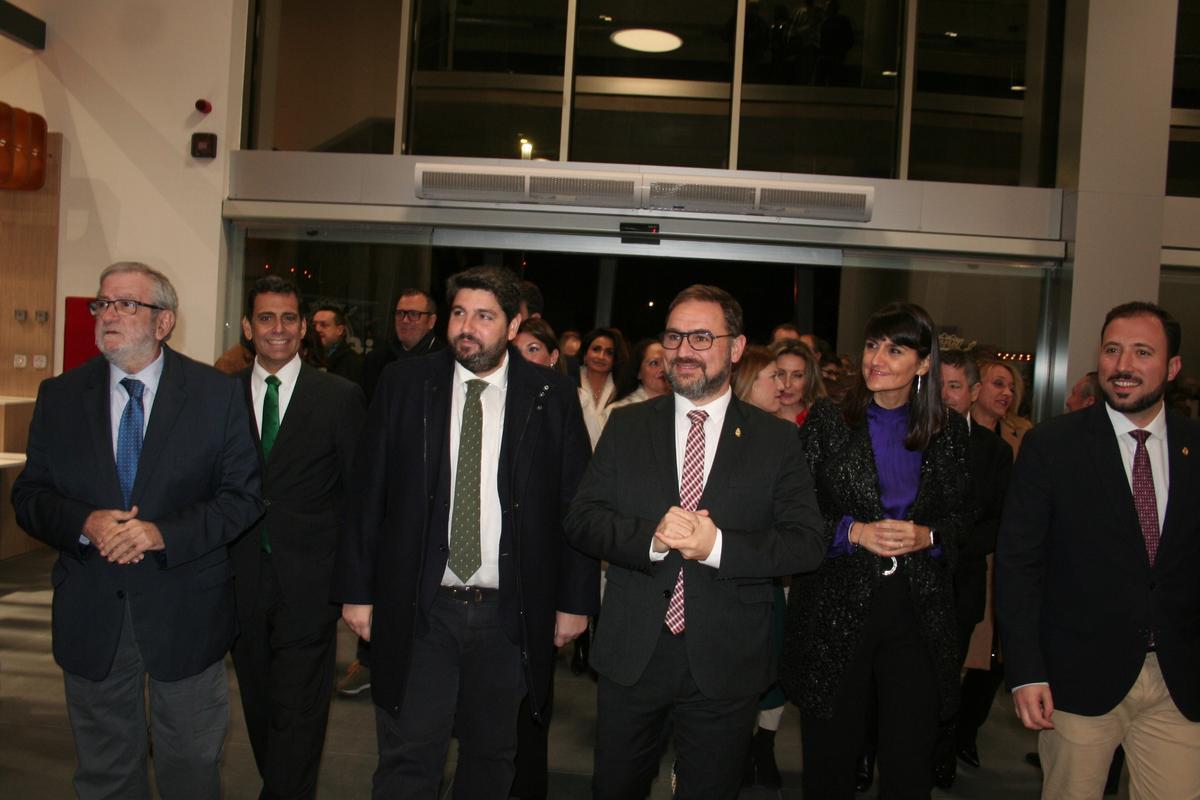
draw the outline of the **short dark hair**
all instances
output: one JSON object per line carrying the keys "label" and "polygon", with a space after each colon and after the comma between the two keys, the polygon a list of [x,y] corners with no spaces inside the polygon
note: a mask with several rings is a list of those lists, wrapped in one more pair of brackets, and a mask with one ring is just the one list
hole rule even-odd
{"label": "short dark hair", "polygon": [[979,367],[974,356],[962,349],[940,349],[941,365],[958,368],[963,371],[969,387],[981,383]]}
{"label": "short dark hair", "polygon": [[[923,451],[933,437],[941,431],[945,420],[945,414],[940,395],[940,359],[939,346],[934,323],[927,311],[915,304],[904,302],[893,302],[877,310],[867,321],[864,338],[868,342],[886,339],[898,345],[911,348],[916,352],[918,359],[929,359],[928,380],[914,380],[909,399],[908,428],[905,445],[910,450]],[[850,428],[858,428],[865,423],[867,409],[871,402],[873,394],[867,387],[860,371],[858,378],[842,401],[843,416]]]}
{"label": "short dark hair", "polygon": [[425,298],[427,312],[437,313],[438,307],[437,302],[430,293],[422,289],[413,287],[409,287],[400,290],[397,294],[392,306],[393,311],[397,303],[403,298],[408,297],[419,296]]}
{"label": "short dark hair", "polygon": [[733,337],[741,335],[743,331],[743,314],[741,306],[733,296],[723,289],[711,285],[695,284],[680,291],[672,301],[668,309],[668,315],[680,304],[688,301],[711,302],[721,306],[728,332]]}
{"label": "short dark hair", "polygon": [[1181,327],[1179,322],[1168,312],[1157,304],[1141,301],[1134,301],[1119,305],[1113,308],[1106,314],[1101,331],[1101,339],[1103,340],[1104,333],[1111,322],[1117,319],[1139,316],[1152,316],[1157,318],[1163,326],[1168,348],[1168,359],[1173,358],[1179,354],[1181,339]]}
{"label": "short dark hair", "polygon": [[342,326],[346,326],[345,311],[341,306],[326,303],[318,306],[311,312],[314,318],[317,313],[325,311],[330,312],[334,315],[334,321],[336,325]]}
{"label": "short dark hair", "polygon": [[541,291],[537,285],[531,281],[527,280],[521,280],[519,286],[521,300],[525,305],[531,315],[535,314],[540,315],[544,313],[545,305],[544,297]]}
{"label": "short dark hair", "polygon": [[304,315],[303,305],[298,288],[294,282],[276,275],[269,275],[257,279],[252,285],[246,296],[244,315],[247,320],[252,320],[255,298],[260,294],[273,294],[292,295],[296,297],[298,310]]}
{"label": "short dark hair", "polygon": [[796,324],[790,322],[786,322],[778,325],[773,328],[771,335],[773,339],[780,331],[789,331],[794,335],[786,337],[790,339],[797,339],[800,335],[800,331]]}
{"label": "short dark hair", "polygon": [[[541,318],[533,318],[522,321],[517,334],[524,333],[533,337],[541,343],[549,353],[559,350],[557,338],[550,324]],[[565,360],[560,356],[551,368],[561,373],[566,374]]]}
{"label": "short dark hair", "polygon": [[453,306],[455,298],[460,290],[467,289],[487,291],[494,295],[508,322],[512,321],[519,313],[521,298],[518,276],[510,270],[502,267],[486,266],[477,266],[452,275],[447,279],[446,294],[446,303],[448,307]]}

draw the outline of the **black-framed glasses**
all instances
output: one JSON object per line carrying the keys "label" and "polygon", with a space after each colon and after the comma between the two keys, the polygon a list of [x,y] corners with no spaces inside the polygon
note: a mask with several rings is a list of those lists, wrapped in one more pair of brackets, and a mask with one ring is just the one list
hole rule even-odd
{"label": "black-framed glasses", "polygon": [[157,310],[164,310],[161,306],[145,303],[131,299],[110,299],[98,298],[89,302],[88,309],[93,316],[100,316],[108,309],[110,305],[114,307],[117,313],[124,316],[134,316],[141,307]]}
{"label": "black-framed glasses", "polygon": [[693,350],[701,351],[711,349],[716,339],[735,336],[731,334],[715,334],[705,330],[683,332],[685,331],[666,330],[660,336],[660,343],[667,350],[677,350],[685,339]]}
{"label": "black-framed glasses", "polygon": [[410,322],[415,322],[426,316],[432,316],[435,312],[403,309],[398,309],[394,311],[395,318]]}

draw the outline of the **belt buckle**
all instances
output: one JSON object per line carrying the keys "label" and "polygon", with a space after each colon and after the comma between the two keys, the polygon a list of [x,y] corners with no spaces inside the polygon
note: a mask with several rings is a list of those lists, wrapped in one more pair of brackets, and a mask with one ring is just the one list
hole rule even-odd
{"label": "belt buckle", "polygon": [[898,569],[898,561],[895,556],[891,556],[891,566],[880,573],[884,576],[890,576],[894,574]]}

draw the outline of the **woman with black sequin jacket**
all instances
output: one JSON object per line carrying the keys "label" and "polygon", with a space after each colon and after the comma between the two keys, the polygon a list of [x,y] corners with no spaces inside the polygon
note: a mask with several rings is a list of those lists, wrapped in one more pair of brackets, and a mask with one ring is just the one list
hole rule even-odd
{"label": "woman with black sequin jacket", "polygon": [[853,798],[854,772],[873,696],[878,698],[878,757],[882,797],[929,797],[932,777],[932,753],[939,719],[952,715],[957,702],[959,667],[952,585],[952,545],[968,521],[967,427],[961,418],[944,410],[940,398],[938,351],[933,322],[922,308],[899,302],[878,310],[867,323],[861,377],[838,406],[825,400],[815,405],[801,434],[832,543],[821,567],[793,583],[779,672],[781,686],[801,711],[805,798]]}

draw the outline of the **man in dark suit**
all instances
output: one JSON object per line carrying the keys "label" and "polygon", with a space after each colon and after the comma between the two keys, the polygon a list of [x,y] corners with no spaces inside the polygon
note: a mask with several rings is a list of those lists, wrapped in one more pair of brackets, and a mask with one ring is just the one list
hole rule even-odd
{"label": "man in dark suit", "polygon": [[255,364],[241,375],[251,415],[251,428],[262,455],[263,494],[269,508],[261,521],[232,547],[240,631],[232,649],[248,733],[263,785],[262,798],[312,798],[315,793],[334,677],[336,626],[341,608],[330,601],[335,554],[345,515],[345,495],[353,452],[366,410],[361,390],[349,381],[304,364],[298,353],[306,327],[295,285],[274,275],[258,280],[248,294],[242,332],[255,345]]}
{"label": "man in dark suit", "polygon": [[451,276],[447,288],[449,349],[389,366],[381,378],[357,455],[350,502],[350,523],[340,551],[335,596],[344,601],[343,617],[358,635],[370,641],[380,760],[374,779],[374,797],[435,798],[452,731],[460,743],[453,795],[461,800],[506,799],[512,782],[518,707],[527,693],[532,713],[540,715],[552,675],[554,649],[578,636],[598,607],[598,564],[568,546],[561,520],[586,466],[589,446],[574,385],[555,371],[529,364],[510,345],[520,322],[517,276],[499,268],[479,267]]}
{"label": "man in dark suit", "polygon": [[348,340],[349,332],[344,310],[340,306],[330,305],[321,305],[312,314],[312,324],[321,346],[321,358],[327,371],[358,384],[362,382],[364,362],[363,356],[354,349]]}
{"label": "man in dark suit", "polygon": [[217,798],[220,792],[219,761],[228,721],[228,698],[223,658],[235,635],[233,580],[226,546],[261,516],[258,463],[237,381],[164,347],[176,321],[177,296],[167,277],[143,264],[120,261],[102,272],[97,299],[91,303],[100,357],[41,385],[29,436],[27,466],[13,486],[17,522],[29,533],[60,551],[53,572],[53,651],[65,674],[65,693],[79,761],[74,781],[80,797],[148,797],[145,691],[148,673],[155,774],[162,796]]}
{"label": "man in dark suit", "polygon": [[1112,308],[1102,327],[1098,372],[1104,403],[1042,423],[1025,437],[1006,502],[997,549],[996,601],[1008,678],[1018,716],[1026,727],[1040,731],[1039,752],[1044,771],[1043,795],[1049,797],[1100,797],[1115,746],[1123,744],[1130,769],[1132,797],[1192,797],[1200,790],[1200,590],[1194,567],[1200,562],[1200,425],[1164,407],[1164,391],[1180,370],[1180,325],[1156,305],[1138,302]]}
{"label": "man in dark suit", "polygon": [[793,426],[735,399],[730,389],[730,369],[744,349],[741,307],[728,293],[716,287],[694,285],[673,300],[662,339],[673,394],[616,410],[609,420],[567,520],[568,536],[582,551],[610,562],[603,606],[590,660],[600,675],[594,788],[597,798],[645,798],[660,759],[669,721],[673,722],[677,754],[678,797],[735,797],[754,725],[758,696],[775,679],[774,650],[770,642],[773,589],[770,577],[810,570],[822,562],[827,544],[809,470]]}
{"label": "man in dark suit", "polygon": [[[971,476],[972,522],[956,549],[958,555],[954,570],[955,609],[958,626],[958,647],[965,660],[973,631],[985,617],[988,579],[988,556],[994,552],[1006,490],[1011,476],[1013,459],[1011,447],[991,430],[973,421],[969,412],[979,392],[981,380],[978,368],[971,354],[944,341],[941,350],[941,380],[943,404],[965,418],[970,434],[968,455]],[[956,779],[956,754],[971,766],[980,766],[976,740],[978,729],[986,718],[1001,678],[989,669],[968,669],[962,687],[960,707],[956,720],[943,721],[935,751],[934,784],[948,790]]]}

